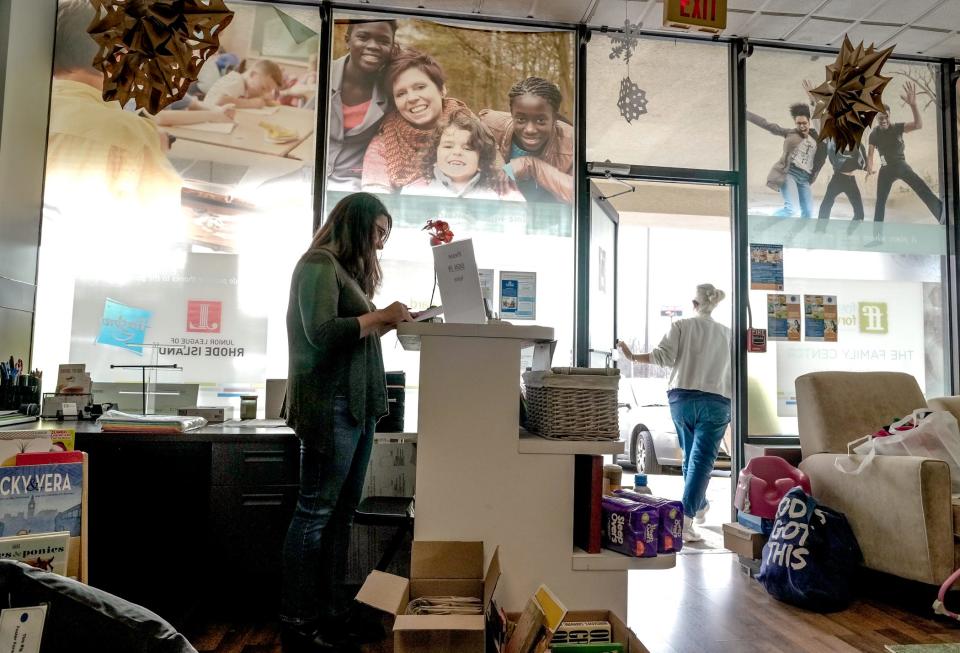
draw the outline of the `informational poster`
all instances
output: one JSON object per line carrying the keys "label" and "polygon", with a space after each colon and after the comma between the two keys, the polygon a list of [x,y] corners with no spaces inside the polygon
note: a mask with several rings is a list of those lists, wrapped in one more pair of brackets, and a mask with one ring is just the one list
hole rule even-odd
{"label": "informational poster", "polygon": [[780,291],[784,290],[783,246],[770,244],[750,244],[751,290],[771,290]]}
{"label": "informational poster", "polygon": [[924,329],[923,283],[887,281],[881,284],[868,280],[789,279],[790,286],[805,294],[829,292],[836,300],[837,342],[807,340],[787,346],[776,343],[777,412],[780,417],[792,417],[797,415],[795,380],[800,375],[816,371],[840,370],[851,371],[880,371],[897,370],[913,375],[922,389],[926,388]]}
{"label": "informational poster", "polygon": [[158,381],[164,383],[199,383],[225,387],[261,383],[265,377],[267,338],[267,318],[263,307],[240,292],[238,281],[238,257],[233,255],[190,254],[187,258],[182,274],[152,275],[129,281],[121,286],[92,280],[78,280],[75,287],[73,311],[73,336],[70,349],[70,360],[83,361],[94,382],[140,382],[139,370],[110,369],[110,365],[177,364],[183,372],[159,372]]}
{"label": "informational poster", "polygon": [[482,295],[484,300],[489,301],[492,307],[494,305],[495,295],[495,271],[492,269],[485,268],[478,270]]}
{"label": "informational poster", "polygon": [[767,294],[767,319],[768,341],[778,341],[799,342],[801,338],[801,311],[799,295],[776,294]]}
{"label": "informational poster", "polygon": [[500,311],[502,319],[536,320],[536,272],[500,271]]}
{"label": "informational poster", "polygon": [[830,295],[804,295],[804,315],[806,340],[814,342],[837,342],[837,297]]}

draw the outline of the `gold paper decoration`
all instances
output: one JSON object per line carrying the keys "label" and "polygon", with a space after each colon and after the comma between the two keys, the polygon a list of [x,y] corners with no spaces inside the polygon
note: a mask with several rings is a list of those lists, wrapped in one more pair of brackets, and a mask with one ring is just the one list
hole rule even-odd
{"label": "gold paper decoration", "polygon": [[92,65],[104,72],[103,100],[117,100],[124,106],[132,97],[138,107],[155,114],[169,104],[184,97],[190,84],[195,81],[202,65],[219,47],[219,36],[233,18],[233,12],[226,8],[222,0],[90,0],[98,13],[87,30],[100,47]]}
{"label": "gold paper decoration", "polygon": [[855,49],[846,35],[843,44],[835,62],[826,67],[826,81],[811,91],[816,103],[814,117],[820,118],[820,140],[833,138],[839,152],[854,151],[859,147],[865,129],[871,125],[877,113],[884,112],[881,94],[891,78],[879,75],[882,66],[893,52],[893,47],[878,51],[872,44],[866,49],[862,41]]}

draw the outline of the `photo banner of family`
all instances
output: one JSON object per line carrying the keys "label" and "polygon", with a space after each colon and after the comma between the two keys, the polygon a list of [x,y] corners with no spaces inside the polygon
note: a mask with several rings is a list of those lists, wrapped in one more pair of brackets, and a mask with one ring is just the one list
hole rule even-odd
{"label": "photo banner of family", "polygon": [[326,177],[328,191],[366,191],[384,194],[571,204],[574,196],[574,41],[571,32],[490,30],[416,19],[389,20],[351,15],[336,16],[330,68],[330,96]]}

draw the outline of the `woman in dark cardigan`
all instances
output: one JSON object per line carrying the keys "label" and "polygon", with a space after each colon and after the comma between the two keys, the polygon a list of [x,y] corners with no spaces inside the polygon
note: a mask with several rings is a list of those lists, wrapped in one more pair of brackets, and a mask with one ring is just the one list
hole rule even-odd
{"label": "woman in dark cardigan", "polygon": [[347,545],[353,513],[359,501],[372,445],[376,421],[388,411],[380,337],[401,322],[412,320],[406,306],[398,302],[378,311],[370,301],[381,281],[381,270],[377,257],[389,234],[393,220],[382,203],[369,193],[354,193],[338,202],[293,271],[287,317],[289,360],[287,422],[301,440],[300,489],[296,508],[286,537],[283,554],[283,593],[281,610],[285,651],[343,650],[344,615],[338,595],[344,577]]}

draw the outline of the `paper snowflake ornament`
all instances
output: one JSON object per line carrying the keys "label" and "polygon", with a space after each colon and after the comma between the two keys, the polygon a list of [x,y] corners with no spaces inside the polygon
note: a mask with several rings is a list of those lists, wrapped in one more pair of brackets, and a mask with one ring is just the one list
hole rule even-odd
{"label": "paper snowflake ornament", "polygon": [[629,62],[638,44],[640,35],[641,23],[631,23],[627,18],[624,24],[623,35],[613,33],[609,36],[613,47],[609,57],[611,59],[623,58],[625,62]]}
{"label": "paper snowflake ornament", "polygon": [[814,117],[820,118],[820,141],[832,138],[839,152],[855,151],[859,146],[865,129],[871,125],[876,115],[884,111],[882,92],[892,78],[880,75],[881,68],[893,52],[893,47],[878,51],[872,44],[866,49],[862,41],[855,49],[846,35],[843,44],[835,62],[825,67],[827,80],[811,91],[815,104]]}
{"label": "paper snowflake ornament", "polygon": [[103,99],[107,101],[117,100],[122,105],[133,99],[138,107],[155,114],[169,104],[184,97],[190,84],[195,81],[202,65],[219,47],[219,36],[233,18],[233,12],[226,8],[222,0],[90,0],[97,13],[87,31],[100,47],[92,65],[104,73]]}
{"label": "paper snowflake ornament", "polygon": [[647,106],[646,92],[638,87],[628,76],[621,81],[619,98],[617,104],[619,108],[621,116],[625,118],[628,123],[639,118],[643,114],[647,113]]}

